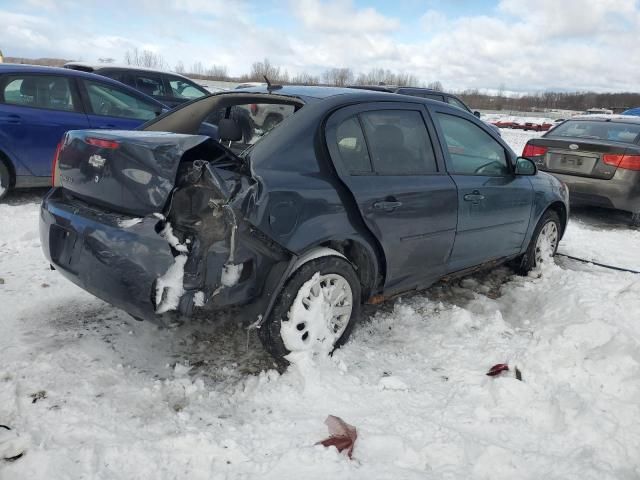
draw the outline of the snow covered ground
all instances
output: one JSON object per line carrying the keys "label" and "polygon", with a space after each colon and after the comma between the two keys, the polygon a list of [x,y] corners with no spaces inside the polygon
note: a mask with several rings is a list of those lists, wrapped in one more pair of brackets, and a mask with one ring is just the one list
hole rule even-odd
{"label": "snow covered ground", "polygon": [[[281,479],[547,479],[638,479],[640,473],[640,277],[560,258],[539,276],[517,277],[504,268],[433,288],[367,311],[350,342],[331,358],[315,365],[301,364],[278,374],[255,338],[228,316],[212,324],[202,319],[167,331],[138,322],[71,284],[49,268],[40,251],[37,224],[40,192],[14,194],[0,209],[0,423],[13,427],[27,447],[26,455],[13,462],[0,462],[0,479]],[[640,232],[628,229],[623,216],[581,211],[573,218],[560,248],[563,252],[625,267],[640,268]],[[328,414],[338,415],[359,430],[353,460],[315,443],[328,435],[323,422]],[[503,361],[522,370],[523,382],[509,375],[492,378],[485,375],[489,367]],[[502,134],[518,153],[532,133],[505,130]]]}

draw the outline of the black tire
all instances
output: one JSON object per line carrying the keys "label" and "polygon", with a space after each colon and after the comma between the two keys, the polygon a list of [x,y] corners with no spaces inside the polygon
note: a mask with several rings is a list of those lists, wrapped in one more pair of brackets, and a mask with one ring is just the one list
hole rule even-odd
{"label": "black tire", "polygon": [[631,214],[630,225],[633,227],[640,227],[640,212],[636,212]]}
{"label": "black tire", "polygon": [[302,286],[317,273],[321,275],[336,274],[344,278],[348,283],[352,293],[352,310],[347,324],[342,334],[333,345],[330,350],[331,352],[346,342],[360,314],[361,306],[361,286],[357,275],[351,264],[345,259],[335,256],[327,256],[309,261],[299,268],[287,281],[277,298],[272,312],[257,332],[264,347],[276,360],[281,365],[289,364],[284,357],[291,353],[287,348],[281,335],[281,328],[282,322],[289,322],[288,314]]}
{"label": "black tire", "polygon": [[11,188],[11,175],[9,170],[6,165],[0,157],[0,200],[6,197],[9,192]]}
{"label": "black tire", "polygon": [[517,273],[522,275],[526,275],[537,266],[536,263],[536,247],[540,233],[549,222],[554,222],[556,226],[558,237],[552,256],[556,254],[560,237],[562,234],[562,226],[558,214],[553,210],[547,210],[540,219],[535,229],[528,247],[525,253],[514,262],[513,266]]}

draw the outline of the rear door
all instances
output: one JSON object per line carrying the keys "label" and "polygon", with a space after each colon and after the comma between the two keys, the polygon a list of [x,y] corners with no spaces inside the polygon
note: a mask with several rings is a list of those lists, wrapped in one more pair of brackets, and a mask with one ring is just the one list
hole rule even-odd
{"label": "rear door", "polygon": [[427,112],[421,104],[401,103],[365,104],[341,109],[328,120],[326,132],[327,144],[340,177],[352,193],[362,218],[380,243],[385,254],[387,266],[385,290],[390,293],[427,283],[440,276],[445,269],[454,240],[457,212],[456,189],[454,182],[445,172],[441,155],[432,143],[435,133]]}
{"label": "rear door", "polygon": [[513,172],[512,153],[499,141],[474,121],[457,110],[430,106],[437,121],[437,128],[449,172],[458,189],[458,215],[457,230],[449,267],[450,272],[457,271],[495,259],[515,254],[521,251],[530,220],[533,197],[533,188],[528,178],[516,176]]}
{"label": "rear door", "polygon": [[87,109],[87,114],[91,128],[108,129],[133,129],[148,120],[155,118],[160,111],[161,107],[128,90],[109,83],[83,78],[79,78],[81,94]]}
{"label": "rear door", "polygon": [[11,74],[0,78],[0,134],[16,158],[35,176],[47,177],[51,175],[51,168],[54,152],[64,133],[69,130],[89,128],[88,118],[82,110],[75,84],[72,78],[59,75],[40,75],[39,74]]}

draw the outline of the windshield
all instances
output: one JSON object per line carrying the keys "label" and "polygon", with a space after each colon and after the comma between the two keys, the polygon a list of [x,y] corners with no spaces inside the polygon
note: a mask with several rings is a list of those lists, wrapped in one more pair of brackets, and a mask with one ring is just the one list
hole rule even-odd
{"label": "windshield", "polygon": [[622,123],[613,122],[609,121],[569,120],[557,126],[546,135],[548,137],[570,137],[612,141],[627,143],[635,143],[636,139],[640,133],[640,124]]}

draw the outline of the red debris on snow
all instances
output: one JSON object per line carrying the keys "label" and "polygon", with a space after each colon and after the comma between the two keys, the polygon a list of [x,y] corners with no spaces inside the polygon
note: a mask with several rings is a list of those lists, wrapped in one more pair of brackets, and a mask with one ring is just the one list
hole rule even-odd
{"label": "red debris on snow", "polygon": [[509,371],[509,368],[507,364],[497,364],[493,366],[492,366],[488,372],[485,374],[488,376],[496,376],[505,371]]}
{"label": "red debris on snow", "polygon": [[321,444],[326,447],[335,446],[339,452],[345,451],[349,458],[351,459],[353,450],[357,436],[356,428],[343,421],[341,418],[331,415],[329,415],[325,421],[329,431],[329,437],[315,444]]}

